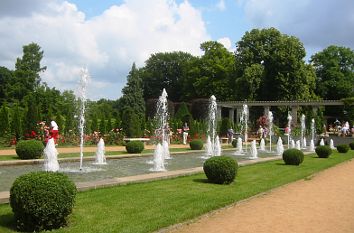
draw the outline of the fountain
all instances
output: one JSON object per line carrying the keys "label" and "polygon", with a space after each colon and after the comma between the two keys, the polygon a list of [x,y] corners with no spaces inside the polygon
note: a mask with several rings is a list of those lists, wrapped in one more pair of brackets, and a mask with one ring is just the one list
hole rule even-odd
{"label": "fountain", "polygon": [[251,144],[250,155],[249,159],[258,159],[258,152],[256,146],[256,140],[253,140]]}
{"label": "fountain", "polygon": [[290,147],[291,132],[291,127],[292,117],[289,111],[288,113],[288,118],[287,116],[288,124],[288,133],[287,131],[288,135],[288,150]]}
{"label": "fountain", "polygon": [[269,147],[269,152],[273,151],[272,150],[271,145],[272,147],[272,137],[273,131],[272,133],[273,123],[273,115],[271,111],[268,112],[267,120],[268,118],[269,134],[269,140],[270,138]]}
{"label": "fountain", "polygon": [[168,142],[168,136],[166,130],[168,127],[168,110],[167,93],[165,89],[163,89],[162,93],[158,100],[157,105],[157,111],[155,117],[155,118],[157,122],[157,128],[155,131],[156,137],[161,139],[161,140],[157,145],[154,152],[154,157],[153,161],[154,167],[150,170],[155,171],[166,171],[165,166],[165,159],[170,159],[171,157],[170,156]]}
{"label": "fountain", "polygon": [[311,123],[311,134],[310,149],[308,149],[312,152],[316,151],[315,150],[314,144],[315,132],[315,122],[314,118],[312,118]]}
{"label": "fountain", "polygon": [[217,122],[216,116],[217,112],[217,107],[216,98],[213,94],[210,98],[209,106],[208,121],[208,132],[207,130],[208,135],[206,147],[206,157],[204,158],[208,158],[214,156],[220,156],[221,154],[221,146],[219,141],[219,137],[218,137],[216,132]]}
{"label": "fountain", "polygon": [[258,150],[262,151],[265,151],[265,140],[262,138],[260,142],[260,149]]}
{"label": "fountain", "polygon": [[235,155],[241,155],[245,153],[243,153],[242,142],[242,138],[240,137],[238,137],[237,142],[237,149]]}
{"label": "fountain", "polygon": [[315,147],[314,142],[312,139],[310,142],[310,146],[309,150],[310,152],[314,152],[315,151]]}
{"label": "fountain", "polygon": [[79,125],[80,141],[80,170],[84,169],[83,168],[82,166],[83,162],[83,153],[84,135],[85,119],[86,91],[87,85],[89,78],[89,74],[87,68],[83,68],[81,71],[81,76],[79,93],[80,103],[81,104],[80,109]]}
{"label": "fountain", "polygon": [[56,172],[59,170],[59,165],[57,157],[58,153],[57,149],[55,147],[55,143],[53,138],[50,138],[48,141],[46,146],[44,150],[44,169],[45,171]]}
{"label": "fountain", "polygon": [[334,144],[333,139],[330,139],[330,143],[329,144],[331,149],[336,149],[334,146]]}
{"label": "fountain", "polygon": [[301,143],[299,139],[298,141],[297,139],[295,148],[299,150],[301,150]]}
{"label": "fountain", "polygon": [[244,139],[246,151],[247,152],[248,133],[248,125],[249,111],[248,106],[249,105],[243,104],[243,109],[241,113],[240,121],[241,125],[241,132],[244,131]]}
{"label": "fountain", "polygon": [[281,137],[279,137],[277,143],[277,153],[278,155],[282,155],[284,151],[284,148],[283,143]]}
{"label": "fountain", "polygon": [[94,164],[97,165],[102,165],[106,164],[105,151],[105,144],[103,138],[100,138],[100,139],[97,145],[96,155],[95,162]]}
{"label": "fountain", "polygon": [[292,138],[291,143],[291,148],[296,148],[295,142]]}
{"label": "fountain", "polygon": [[305,148],[306,147],[304,141],[305,141],[304,139],[305,129],[306,131],[305,122],[305,116],[303,113],[301,116],[300,122],[301,120],[301,136],[300,140],[302,148]]}

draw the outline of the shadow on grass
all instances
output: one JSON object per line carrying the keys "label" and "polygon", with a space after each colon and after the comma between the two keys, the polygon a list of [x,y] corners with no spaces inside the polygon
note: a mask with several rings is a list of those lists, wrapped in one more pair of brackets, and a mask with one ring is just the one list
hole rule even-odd
{"label": "shadow on grass", "polygon": [[14,216],[12,213],[8,213],[10,214],[0,215],[0,226],[6,228],[10,229],[11,230],[16,231],[16,227],[15,223]]}
{"label": "shadow on grass", "polygon": [[210,183],[208,179],[193,179],[193,182],[202,183]]}

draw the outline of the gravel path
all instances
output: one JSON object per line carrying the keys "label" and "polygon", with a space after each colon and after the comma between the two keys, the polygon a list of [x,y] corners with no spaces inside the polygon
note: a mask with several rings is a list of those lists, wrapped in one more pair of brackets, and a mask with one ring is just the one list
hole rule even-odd
{"label": "gravel path", "polygon": [[192,223],[179,226],[168,232],[173,233],[219,233],[230,232],[234,233],[238,232],[245,233],[354,233],[354,160],[336,166],[321,172],[309,179],[295,182],[273,190],[269,192],[238,203],[234,205],[203,216]]}

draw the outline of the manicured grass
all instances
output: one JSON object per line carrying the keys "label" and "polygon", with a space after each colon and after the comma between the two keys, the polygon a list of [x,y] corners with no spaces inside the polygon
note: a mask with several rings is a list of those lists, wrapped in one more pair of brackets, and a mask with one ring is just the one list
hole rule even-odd
{"label": "manicured grass", "polygon": [[[78,193],[76,204],[68,227],[52,232],[73,232],[77,233],[86,232],[152,232],[162,228],[194,218],[205,213],[225,206],[260,193],[296,180],[303,179],[317,172],[354,157],[354,151],[352,150],[345,154],[334,153],[327,159],[320,159],[315,156],[305,156],[304,162],[299,166],[286,166],[282,160],[262,163],[246,166],[239,168],[238,175],[235,182],[230,185],[220,185],[208,183],[204,174],[200,174],[164,180],[94,190]],[[10,207],[6,205],[0,205],[0,232],[12,232],[13,218]]]}

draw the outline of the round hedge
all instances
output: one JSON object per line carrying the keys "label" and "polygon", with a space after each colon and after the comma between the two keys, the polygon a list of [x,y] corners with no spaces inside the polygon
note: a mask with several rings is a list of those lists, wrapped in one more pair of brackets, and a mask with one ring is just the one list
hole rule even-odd
{"label": "round hedge", "polygon": [[238,164],[236,160],[230,157],[224,156],[215,156],[208,159],[204,162],[203,169],[205,174],[210,182],[218,184],[229,184],[233,182],[237,174]]}
{"label": "round hedge", "polygon": [[328,158],[332,152],[332,149],[328,146],[320,146],[316,147],[315,151],[319,158]]}
{"label": "round hedge", "polygon": [[43,153],[44,147],[43,143],[41,141],[33,140],[22,140],[18,142],[16,146],[16,152],[19,157],[24,160],[29,159],[37,159],[41,157]]}
{"label": "round hedge", "polygon": [[193,140],[189,143],[190,145],[191,150],[201,150],[203,147],[203,141],[201,140]]}
{"label": "round hedge", "polygon": [[350,143],[349,145],[352,151],[353,149],[354,151],[354,142]]}
{"label": "round hedge", "polygon": [[234,139],[231,144],[232,144],[232,145],[235,149],[237,146],[237,141],[238,140]]}
{"label": "round hedge", "polygon": [[131,141],[126,144],[126,149],[128,153],[141,153],[144,149],[144,143],[140,141]]}
{"label": "round hedge", "polygon": [[288,149],[284,151],[282,156],[284,161],[286,165],[298,165],[302,163],[304,159],[304,153],[300,150],[293,148],[292,149]]}
{"label": "round hedge", "polygon": [[342,145],[337,145],[337,151],[340,153],[347,153],[349,150],[349,145],[345,144],[340,144]]}
{"label": "round hedge", "polygon": [[46,172],[43,171],[39,172],[32,172],[18,177],[13,184],[10,191],[10,203],[16,222],[17,229],[21,231],[38,231],[56,229],[66,225],[67,221],[67,217],[72,211],[77,190],[74,183],[65,175],[61,173]]}

